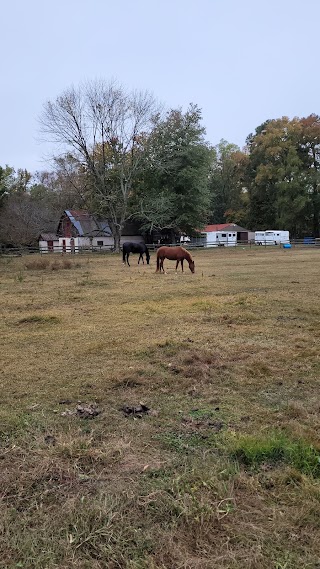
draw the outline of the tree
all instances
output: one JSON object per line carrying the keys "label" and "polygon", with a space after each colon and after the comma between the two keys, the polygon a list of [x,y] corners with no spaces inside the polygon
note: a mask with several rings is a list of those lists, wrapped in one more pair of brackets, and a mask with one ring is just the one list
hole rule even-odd
{"label": "tree", "polygon": [[54,171],[48,171],[36,172],[33,178],[34,182],[30,189],[30,193],[34,196],[38,195],[40,197],[46,198],[53,207],[58,208],[61,216],[61,211],[67,209],[80,209],[86,206],[86,195],[88,188],[88,178],[84,171],[83,165],[79,167],[78,161],[74,159],[72,155],[67,155],[54,159]]}
{"label": "tree", "polygon": [[155,119],[154,128],[144,144],[144,157],[143,168],[134,198],[135,206],[138,212],[137,216],[143,223],[143,228],[147,231],[167,229],[171,233],[178,232],[193,233],[195,229],[200,229],[207,220],[209,205],[209,196],[208,181],[211,151],[204,138],[205,130],[201,123],[201,110],[195,105],[191,104],[184,114],[181,109],[169,111],[163,119],[159,114]]}
{"label": "tree", "polygon": [[146,92],[126,92],[123,88],[112,82],[97,81],[86,84],[78,89],[72,88],[66,91],[54,101],[46,104],[40,121],[42,133],[63,146],[78,164],[79,170],[85,171],[88,181],[88,189],[87,196],[95,207],[96,213],[102,215],[108,220],[113,236],[116,251],[119,251],[121,233],[128,215],[128,202],[134,185],[142,155],[141,141],[144,134],[151,130],[152,118],[158,109],[154,97]]}
{"label": "tree", "polygon": [[314,133],[305,123],[306,119],[295,118],[290,121],[286,116],[280,119],[269,120],[256,130],[256,134],[249,137],[249,149],[250,155],[248,173],[250,180],[249,188],[250,200],[250,225],[260,229],[277,226],[288,229],[293,236],[301,235],[310,225],[310,218],[312,210],[314,230],[319,231],[319,205],[318,200],[319,178],[317,173],[319,165],[318,158],[314,160],[315,140]]}
{"label": "tree", "polygon": [[70,196],[61,185],[61,178],[54,172],[38,172],[33,176],[25,170],[21,169],[16,171],[8,166],[4,169],[0,168],[0,204],[0,238],[1,242],[12,245],[36,245],[40,232],[45,231],[55,231],[61,214],[61,210],[74,206],[76,202],[71,200]]}
{"label": "tree", "polygon": [[56,226],[56,219],[53,211],[46,201],[40,201],[32,198],[29,193],[12,193],[7,198],[1,212],[0,235],[0,242],[16,246],[26,245],[27,246],[31,245],[35,246],[37,244],[39,235],[43,230],[54,230]]}
{"label": "tree", "polygon": [[7,165],[6,165],[5,169],[0,166],[0,208],[4,205],[5,201],[5,198],[8,196],[13,177],[14,171],[15,170]]}
{"label": "tree", "polygon": [[310,230],[315,237],[320,237],[320,116],[313,114],[300,120],[301,128],[301,134],[299,138],[298,155],[302,162],[305,176],[305,183],[307,188],[310,223]]}
{"label": "tree", "polygon": [[248,156],[244,153],[240,151],[239,147],[222,139],[219,144],[214,148],[214,152],[210,176],[211,210],[211,221],[214,223],[233,222],[246,225],[247,219],[248,197],[246,175]]}

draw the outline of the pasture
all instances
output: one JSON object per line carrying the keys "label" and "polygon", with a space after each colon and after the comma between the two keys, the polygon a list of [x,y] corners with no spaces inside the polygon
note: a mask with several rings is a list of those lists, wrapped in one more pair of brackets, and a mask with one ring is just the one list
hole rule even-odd
{"label": "pasture", "polygon": [[[156,256],[152,252],[150,265],[137,265],[138,256],[130,256],[131,267],[124,266],[119,255],[0,258],[0,387],[0,467],[1,508],[0,525],[0,567],[32,569],[117,569],[291,569],[320,567],[320,445],[319,386],[320,364],[320,250],[238,249],[195,251],[196,273],[175,271],[175,262],[164,260],[166,274],[155,274]],[[94,411],[85,419],[84,407]]]}

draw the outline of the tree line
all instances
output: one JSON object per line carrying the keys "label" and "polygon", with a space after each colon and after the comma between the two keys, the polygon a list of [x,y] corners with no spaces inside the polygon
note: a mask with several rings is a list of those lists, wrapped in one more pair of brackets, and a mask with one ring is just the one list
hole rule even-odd
{"label": "tree line", "polygon": [[206,140],[201,111],[194,103],[184,112],[180,109],[163,110],[151,93],[139,91],[128,92],[115,82],[96,81],[66,90],[56,100],[45,103],[40,119],[41,132],[45,140],[56,143],[57,152],[53,158],[52,170],[33,173],[20,169],[16,172],[7,165],[0,167],[0,242],[15,245],[26,245],[35,243],[41,231],[55,231],[63,209],[86,209],[108,221],[117,251],[120,247],[120,238],[126,222],[131,219],[138,222],[147,239],[155,231],[176,234],[193,234],[207,223],[233,222],[253,230],[276,228],[289,230],[292,237],[320,236],[320,116],[313,114],[304,118],[283,118],[267,120],[248,136],[243,149],[224,140],[214,147]]}

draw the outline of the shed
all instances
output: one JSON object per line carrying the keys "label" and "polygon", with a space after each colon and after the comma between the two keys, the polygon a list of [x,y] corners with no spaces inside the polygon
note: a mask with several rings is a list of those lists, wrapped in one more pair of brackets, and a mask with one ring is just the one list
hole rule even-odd
{"label": "shed", "polygon": [[39,248],[42,253],[48,253],[56,251],[60,250],[59,249],[59,236],[54,233],[41,233],[38,240],[39,242]]}

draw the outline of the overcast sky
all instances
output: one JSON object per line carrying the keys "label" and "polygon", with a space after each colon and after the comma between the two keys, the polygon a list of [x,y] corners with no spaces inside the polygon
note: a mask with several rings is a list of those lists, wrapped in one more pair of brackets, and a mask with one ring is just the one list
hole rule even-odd
{"label": "overcast sky", "polygon": [[1,116],[0,165],[27,169],[32,172],[51,168],[44,160],[47,150],[39,141],[38,118],[46,101],[53,100],[71,85],[77,86],[86,79],[116,79],[127,88],[148,89],[169,108],[182,107],[184,111],[191,101],[202,109],[208,140],[215,145],[223,138],[242,147],[248,134],[268,118],[303,116],[320,112],[319,32],[320,0],[164,0],[4,0],[1,4],[1,30],[0,39],[1,67],[0,112]]}

